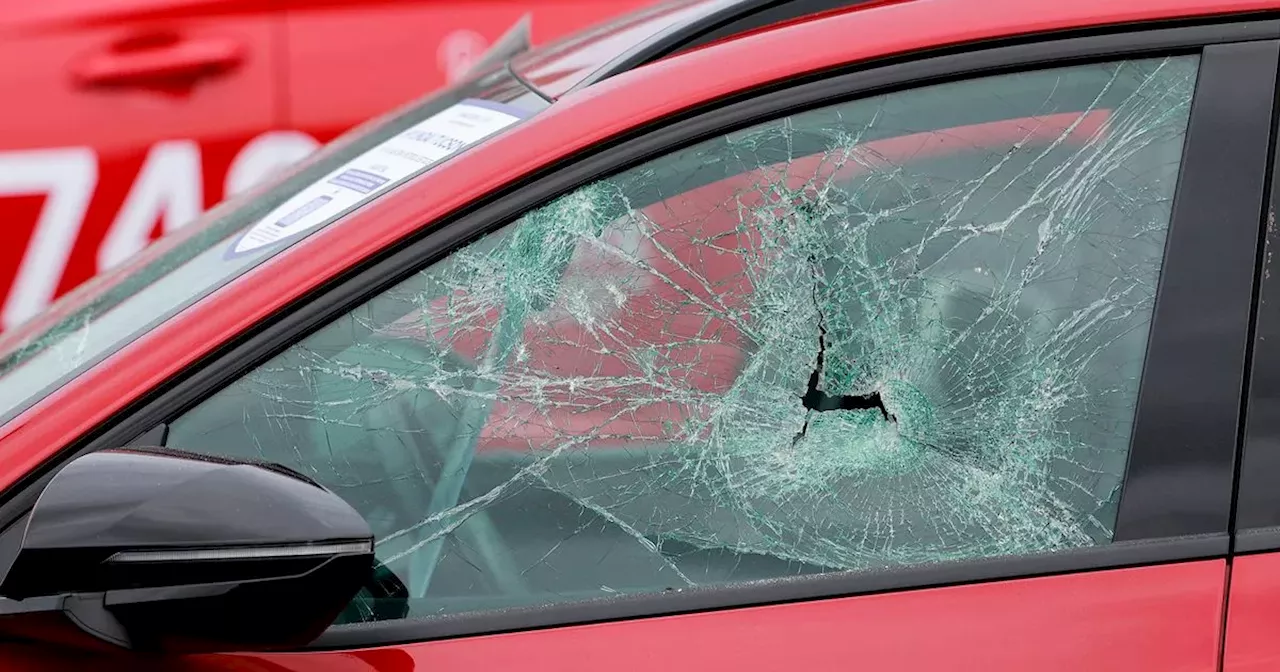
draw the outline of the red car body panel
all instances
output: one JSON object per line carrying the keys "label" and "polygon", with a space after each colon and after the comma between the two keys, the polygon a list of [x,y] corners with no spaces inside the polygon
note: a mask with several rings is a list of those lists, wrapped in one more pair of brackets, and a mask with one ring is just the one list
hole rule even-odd
{"label": "red car body panel", "polygon": [[[400,647],[407,656],[384,655],[384,651],[243,657],[276,663],[281,672],[327,671],[324,662],[334,660],[333,672],[350,669],[389,672],[520,669],[543,662],[561,672],[640,672],[655,669],[696,672],[759,670],[830,670],[834,669],[1076,672],[1113,670],[1212,671],[1217,667],[1225,567],[1221,560],[796,603],[424,643]],[[341,667],[352,657],[368,667]]]}
{"label": "red car body panel", "polygon": [[1277,641],[1277,634],[1280,630],[1280,552],[1236,557],[1232,563],[1222,672],[1258,672],[1280,668],[1280,645]]}
{"label": "red car body panel", "polygon": [[[629,130],[735,92],[840,65],[971,41],[1092,26],[1277,8],[1275,0],[1093,0],[1045,5],[1013,0],[920,0],[876,5],[734,39],[638,69],[568,95],[522,125],[477,146],[306,239],[133,342],[0,428],[0,487],[7,487],[162,383],[182,373],[212,351],[358,262],[515,180]],[[193,657],[164,663],[165,669],[216,670],[462,670],[536,666],[561,670],[670,668],[705,670],[856,667],[906,669],[1216,670],[1228,572],[1225,560],[1206,561],[958,586],[410,644],[359,651]],[[8,669],[82,669],[87,660],[75,654],[6,646],[0,652]],[[124,655],[92,661],[93,668],[139,669],[138,658]],[[1237,640],[1264,645],[1258,626],[1243,622]],[[725,67],[725,63],[752,63],[748,68]],[[1259,594],[1275,592],[1261,580]]]}
{"label": "red car body panel", "polygon": [[[195,656],[178,661],[168,660],[166,669],[199,672],[454,672],[544,669],[566,672],[646,672],[653,670],[704,672],[758,670],[970,670],[987,672],[1114,671],[1208,672],[1217,669],[1225,571],[1224,560],[1207,561],[842,598],[456,639],[345,652]],[[5,660],[5,669],[20,672],[91,669],[104,672],[143,670],[134,656],[88,658],[72,652],[48,654],[31,647]]]}

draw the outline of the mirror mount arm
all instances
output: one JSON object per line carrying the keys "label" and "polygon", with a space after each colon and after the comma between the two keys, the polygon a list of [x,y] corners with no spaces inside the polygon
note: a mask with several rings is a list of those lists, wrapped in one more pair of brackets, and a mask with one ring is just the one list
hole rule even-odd
{"label": "mirror mount arm", "polygon": [[19,615],[62,611],[66,595],[47,596],[33,597],[19,600],[0,597],[0,618]]}
{"label": "mirror mount arm", "polygon": [[133,642],[124,626],[106,607],[107,593],[67,595],[63,602],[63,612],[67,618],[83,630],[104,641],[126,648],[133,648]]}
{"label": "mirror mount arm", "polygon": [[126,648],[131,648],[132,643],[127,631],[117,618],[106,609],[106,593],[95,593],[45,596],[35,597],[20,600],[0,598],[0,632],[6,629],[2,626],[6,620],[39,614],[60,615],[66,617],[68,625],[73,625],[101,640]]}

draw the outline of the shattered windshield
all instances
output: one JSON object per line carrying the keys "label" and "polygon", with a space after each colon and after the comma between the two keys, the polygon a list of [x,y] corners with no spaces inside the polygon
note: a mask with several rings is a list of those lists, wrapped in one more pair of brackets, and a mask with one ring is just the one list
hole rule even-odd
{"label": "shattered windshield", "polygon": [[0,339],[0,425],[94,364],[214,290],[286,249],[289,245],[369,201],[459,149],[459,140],[474,141],[479,134],[466,129],[443,148],[438,133],[422,132],[427,126],[461,110],[486,106],[491,117],[480,131],[489,132],[545,108],[547,103],[501,71],[433,95],[345,135],[273,185],[223,205],[114,270],[96,278],[58,302],[31,323]]}
{"label": "shattered windshield", "polygon": [[799,575],[1012,555],[1106,544],[1112,535],[1198,60],[1185,56],[1077,66],[932,85],[807,111],[714,138],[586,185],[449,255],[300,342],[171,423],[169,448],[276,461],[313,476],[357,507],[375,529],[380,574],[342,618],[354,622],[542,604]]}

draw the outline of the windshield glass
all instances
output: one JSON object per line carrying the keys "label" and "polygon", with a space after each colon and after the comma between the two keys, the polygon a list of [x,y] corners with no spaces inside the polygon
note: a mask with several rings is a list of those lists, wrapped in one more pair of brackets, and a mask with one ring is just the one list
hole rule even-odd
{"label": "windshield glass", "polygon": [[514,80],[503,68],[460,86],[446,90],[348,133],[268,187],[214,209],[170,239],[164,240],[118,269],[67,295],[42,316],[0,339],[0,423],[8,421],[79,373],[233,279],[318,230],[468,146],[546,107],[547,103]]}

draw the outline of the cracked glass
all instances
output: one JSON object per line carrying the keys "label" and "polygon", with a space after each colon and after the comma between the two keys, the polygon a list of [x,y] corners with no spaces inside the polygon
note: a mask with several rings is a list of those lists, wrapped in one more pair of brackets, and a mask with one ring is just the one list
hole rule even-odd
{"label": "cracked glass", "polygon": [[1184,56],[1074,66],[937,84],[840,103],[733,131],[582,186],[453,252],[293,346],[172,422],[169,448],[276,461],[306,473],[351,502],[375,529],[379,572],[340,620],[356,622],[546,604],[841,571],[866,571],[1093,546],[1111,541],[1198,59]]}

